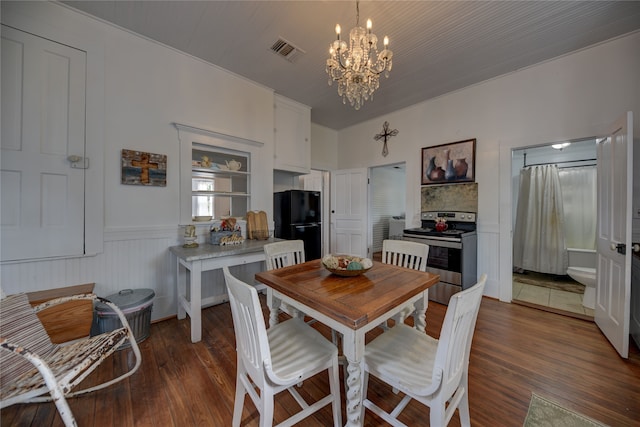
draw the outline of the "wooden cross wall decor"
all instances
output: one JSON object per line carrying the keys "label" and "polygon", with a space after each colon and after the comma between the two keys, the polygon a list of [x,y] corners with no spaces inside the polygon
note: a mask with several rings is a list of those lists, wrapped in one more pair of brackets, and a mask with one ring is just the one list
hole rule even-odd
{"label": "wooden cross wall decor", "polygon": [[152,186],[166,186],[167,156],[165,155],[132,150],[123,149],[121,159],[122,166],[121,179],[121,184]]}
{"label": "wooden cross wall decor", "polygon": [[383,131],[375,136],[374,138],[377,142],[382,139],[384,140],[382,154],[385,158],[388,154],[388,147],[387,143],[389,138],[397,135],[399,132],[397,129],[389,130],[389,124],[386,120],[383,125]]}

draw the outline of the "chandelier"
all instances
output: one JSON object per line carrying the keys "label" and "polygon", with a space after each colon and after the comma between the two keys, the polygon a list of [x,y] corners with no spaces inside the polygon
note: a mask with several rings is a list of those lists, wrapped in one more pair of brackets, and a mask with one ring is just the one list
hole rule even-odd
{"label": "chandelier", "polygon": [[336,25],[337,39],[330,44],[330,55],[326,63],[326,71],[329,75],[328,84],[332,85],[334,81],[338,83],[338,93],[343,99],[343,105],[348,100],[351,106],[359,110],[365,101],[373,98],[373,93],[379,88],[379,77],[383,72],[387,78],[392,67],[392,51],[387,48],[389,41],[388,37],[384,36],[384,48],[379,54],[377,48],[377,36],[371,32],[372,22],[368,18],[366,30],[359,26],[359,2],[356,2],[356,26],[349,32],[349,45],[340,39],[341,25]]}

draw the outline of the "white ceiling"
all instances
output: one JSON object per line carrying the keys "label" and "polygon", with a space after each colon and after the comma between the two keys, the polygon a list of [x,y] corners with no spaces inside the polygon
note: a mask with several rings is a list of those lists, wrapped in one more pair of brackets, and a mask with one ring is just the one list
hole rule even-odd
{"label": "white ceiling", "polygon": [[[345,35],[356,24],[356,2],[350,1],[63,1],[68,5],[132,31],[170,46],[274,89],[278,93],[312,107],[312,122],[338,130],[467,86],[504,74],[640,29],[640,1],[362,1],[359,6],[361,27],[369,17],[373,22],[373,31],[379,39],[388,34],[394,55],[392,69],[389,79],[381,78],[380,88],[359,111],[343,104],[335,86],[328,86],[325,68],[329,45],[335,37],[334,26],[339,22]],[[293,63],[273,53],[269,48],[280,37],[306,52]]]}

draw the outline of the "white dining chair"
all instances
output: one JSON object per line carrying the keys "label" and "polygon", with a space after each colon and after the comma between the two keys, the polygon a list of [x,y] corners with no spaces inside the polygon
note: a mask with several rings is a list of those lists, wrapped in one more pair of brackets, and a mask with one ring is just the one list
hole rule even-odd
{"label": "white dining chair", "polygon": [[[292,318],[266,329],[263,314],[256,289],[231,275],[228,268],[224,266],[223,270],[231,307],[236,339],[237,361],[237,372],[234,408],[232,426],[239,427],[246,393],[250,396],[260,414],[260,427],[269,427],[273,423],[275,395],[285,390],[289,391],[303,409],[277,425],[283,427],[295,424],[329,404],[332,405],[334,427],[341,426],[338,348],[299,318]],[[328,372],[330,393],[310,406],[294,387],[299,383],[326,370]]]}
{"label": "white dining chair", "polygon": [[[271,270],[298,264],[305,262],[304,240],[284,240],[264,245],[265,260],[267,270]],[[267,287],[267,303],[270,309],[270,325],[276,324],[279,311],[285,312],[293,317],[299,317],[304,319],[305,314],[291,307],[280,301],[279,305],[279,309],[274,309],[274,298],[271,289]],[[332,342],[337,345],[339,344],[339,334],[331,329]],[[310,319],[306,322],[311,325],[317,321],[314,319]]]}
{"label": "white dining chair", "polygon": [[[412,398],[430,407],[430,426],[435,427],[447,426],[457,407],[459,411],[461,426],[470,426],[470,420],[468,396],[468,362],[473,334],[487,276],[483,274],[478,283],[470,288],[454,294],[450,299],[440,334],[440,338],[436,339],[405,324],[398,324],[382,334],[366,345],[363,366],[363,387],[364,401],[361,417],[365,415],[365,408],[369,409],[393,426],[406,426],[397,418]],[[406,395],[391,412],[386,412],[367,397],[369,375],[373,375]]]}
{"label": "white dining chair", "polygon": [[[301,240],[284,240],[282,241],[265,244],[264,248],[266,267],[267,270],[271,270],[298,264],[305,262],[305,257],[304,242]],[[281,302],[278,309],[294,317],[303,317],[305,315]],[[278,315],[278,310],[273,310],[273,296],[269,289],[267,291],[267,300],[268,306],[272,309],[271,316],[272,319]]]}
{"label": "white dining chair", "polygon": [[[427,266],[427,262],[429,251],[429,245],[417,242],[388,239],[383,241],[382,258],[383,263],[391,264],[403,267],[426,272]],[[404,320],[415,310],[412,306],[404,308],[398,315],[392,317],[396,323],[404,323]],[[388,329],[388,324],[382,324],[383,328]]]}

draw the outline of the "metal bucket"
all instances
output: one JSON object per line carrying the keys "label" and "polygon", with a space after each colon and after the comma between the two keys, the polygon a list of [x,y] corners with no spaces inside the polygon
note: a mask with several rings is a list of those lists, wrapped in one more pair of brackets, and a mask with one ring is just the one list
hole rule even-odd
{"label": "metal bucket", "polygon": [[[148,337],[150,333],[151,315],[155,293],[152,289],[126,289],[114,294],[107,296],[106,299],[112,302],[122,310],[138,343],[141,342]],[[94,310],[94,320],[91,332],[91,336],[97,335],[114,330],[123,326],[116,313],[103,303],[96,303]],[[120,347],[126,348],[130,346],[128,341]]]}

